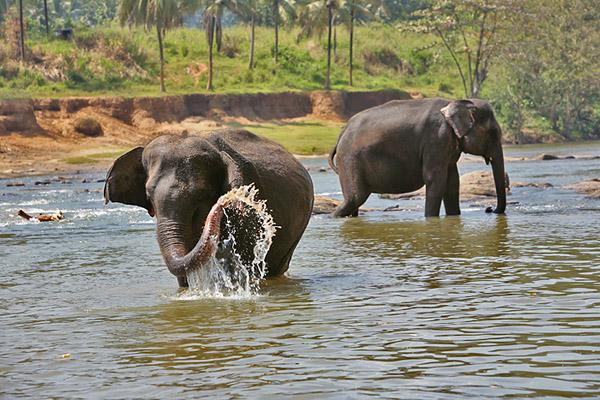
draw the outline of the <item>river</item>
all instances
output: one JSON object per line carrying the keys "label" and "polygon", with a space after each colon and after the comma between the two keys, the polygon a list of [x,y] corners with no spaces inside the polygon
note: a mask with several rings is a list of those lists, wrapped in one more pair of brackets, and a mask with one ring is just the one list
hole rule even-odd
{"label": "river", "polygon": [[[10,180],[0,180],[0,398],[171,398],[346,399],[371,397],[416,399],[600,397],[600,201],[563,189],[564,185],[600,176],[600,160],[577,160],[507,162],[511,181],[552,183],[551,188],[513,187],[506,216],[484,214],[483,207],[464,203],[462,217],[423,219],[423,200],[384,200],[372,195],[366,206],[381,209],[398,203],[408,211],[366,213],[355,219],[333,219],[327,216],[313,217],[285,278],[264,282],[258,296],[244,299],[210,298],[184,301],[178,298],[176,282],[163,264],[156,241],[154,220],[142,209],[117,204],[103,205],[101,175],[78,175],[68,184],[32,185],[39,177],[24,178],[25,187],[5,187]],[[506,156],[519,158],[540,153],[600,155],[600,143],[579,145],[506,147]],[[332,172],[317,172],[326,162],[324,158],[302,160],[311,168],[317,194],[341,197],[337,178]],[[30,213],[63,210],[67,219],[58,223],[31,223],[14,216],[21,207]],[[488,168],[481,162],[460,164],[460,173]]]}

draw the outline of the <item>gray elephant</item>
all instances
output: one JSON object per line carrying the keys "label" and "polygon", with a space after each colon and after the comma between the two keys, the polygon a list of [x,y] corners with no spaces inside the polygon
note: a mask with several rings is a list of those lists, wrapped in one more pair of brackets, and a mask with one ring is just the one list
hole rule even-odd
{"label": "gray elephant", "polygon": [[505,213],[506,194],[503,152],[501,142],[501,129],[495,118],[490,103],[477,99],[451,101],[442,99],[395,100],[354,115],[340,134],[336,145],[329,157],[329,164],[338,173],[345,201],[335,210],[334,215],[339,217],[357,216],[359,207],[365,202],[371,193],[408,193],[426,186],[425,217],[439,216],[442,199],[447,215],[459,215],[459,178],[457,162],[462,152],[483,156],[487,164],[492,164],[497,200],[496,213]]}
{"label": "gray elephant", "polygon": [[118,158],[108,172],[104,189],[105,200],[144,207],[151,216],[156,216],[158,240],[161,252],[170,272],[176,276],[180,287],[187,287],[186,271],[205,264],[214,250],[211,236],[219,233],[223,211],[217,203],[219,197],[233,188],[253,183],[258,190],[258,198],[264,199],[278,229],[266,258],[267,276],[279,276],[288,269],[291,257],[310,219],[313,203],[313,186],[310,176],[304,167],[288,152],[281,146],[244,130],[230,130],[194,136],[168,135],[157,137],[144,148],[139,147]]}

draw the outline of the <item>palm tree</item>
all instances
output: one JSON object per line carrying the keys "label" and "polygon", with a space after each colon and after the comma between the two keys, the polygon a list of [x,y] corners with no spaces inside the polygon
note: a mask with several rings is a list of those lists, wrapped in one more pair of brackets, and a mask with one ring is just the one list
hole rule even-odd
{"label": "palm tree", "polygon": [[248,13],[250,14],[251,24],[251,31],[250,48],[249,65],[249,69],[254,69],[254,63],[255,41],[255,32],[256,18],[258,11],[258,0],[248,0]]}
{"label": "palm tree", "polygon": [[49,24],[48,11],[48,7],[47,0],[44,0],[44,12],[45,24],[46,36],[49,36]]}
{"label": "palm tree", "polygon": [[282,17],[288,22],[296,18],[295,3],[298,1],[290,0],[272,0],[273,17],[275,32],[274,57],[276,63],[278,62],[279,46],[279,28],[281,24]]}
{"label": "palm tree", "polygon": [[382,0],[340,0],[339,6],[337,10],[337,18],[347,25],[349,33],[349,85],[353,86],[353,61],[354,39],[354,26],[356,22],[363,23],[375,17],[368,7],[382,7]]}
{"label": "palm tree", "polygon": [[213,90],[213,46],[216,39],[217,51],[220,51],[222,36],[222,20],[223,12],[227,9],[232,12],[242,16],[246,13],[248,13],[247,0],[204,0],[201,4],[203,8],[204,16],[204,25],[209,51],[209,73],[208,77],[207,90]]}
{"label": "palm tree", "polygon": [[145,29],[155,28],[157,35],[159,47],[160,61],[160,88],[161,92],[165,92],[164,76],[164,45],[163,41],[166,31],[181,24],[183,3],[177,0],[121,0],[119,11],[119,19],[122,25],[143,25]]}
{"label": "palm tree", "polygon": [[19,26],[20,32],[19,36],[20,56],[22,61],[24,61],[25,57],[25,47],[24,40],[25,32],[24,27],[23,6],[23,0],[19,0]]}
{"label": "palm tree", "polygon": [[308,0],[301,6],[298,18],[301,30],[300,29],[299,39],[303,37],[308,37],[316,35],[320,37],[326,28],[328,33],[327,56],[327,65],[325,89],[329,90],[331,86],[330,82],[331,66],[332,29],[333,25],[333,17],[339,7],[339,0]]}

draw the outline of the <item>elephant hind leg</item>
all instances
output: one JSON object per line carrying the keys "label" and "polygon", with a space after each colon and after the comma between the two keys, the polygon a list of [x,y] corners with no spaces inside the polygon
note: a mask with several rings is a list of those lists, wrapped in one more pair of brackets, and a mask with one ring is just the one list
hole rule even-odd
{"label": "elephant hind leg", "polygon": [[349,217],[347,216],[357,217],[359,208],[365,203],[368,198],[370,194],[367,190],[359,190],[356,192],[348,192],[343,188],[344,199],[343,203],[338,206],[334,212],[334,217]]}
{"label": "elephant hind leg", "polygon": [[[344,198],[343,203],[337,207],[333,214],[334,217],[349,217],[347,216],[357,217],[359,208],[363,205],[371,193],[362,178],[359,165],[355,158],[352,158],[350,162],[345,163],[343,159],[338,158],[338,170],[339,178]],[[347,173],[352,170],[352,174]]]}

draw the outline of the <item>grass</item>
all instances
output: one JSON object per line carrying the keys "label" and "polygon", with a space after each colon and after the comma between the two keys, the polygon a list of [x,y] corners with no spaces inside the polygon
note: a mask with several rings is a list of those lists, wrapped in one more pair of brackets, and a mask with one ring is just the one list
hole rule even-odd
{"label": "grass", "polygon": [[[160,95],[158,81],[158,45],[154,35],[141,29],[130,30],[113,25],[96,28],[78,28],[73,42],[46,38],[32,33],[28,36],[27,45],[33,55],[32,60],[24,66],[10,59],[8,43],[0,44],[0,97],[56,97],[86,95],[102,95],[149,96]],[[348,35],[345,28],[338,27],[338,44],[331,77],[333,89],[346,90],[371,90],[392,88],[421,92],[428,96],[460,96],[460,81],[449,58],[441,48],[429,49],[434,40],[432,36],[402,32],[391,26],[374,24],[356,28],[354,87],[348,86]],[[275,92],[290,90],[315,90],[324,88],[326,59],[326,38],[312,38],[296,42],[298,30],[282,31],[280,35],[280,60],[277,65],[272,58],[273,30],[269,28],[258,28],[254,70],[248,69],[249,49],[249,28],[244,25],[225,29],[222,52],[215,56],[215,90],[224,93]],[[198,76],[189,73],[190,69],[205,68],[208,53],[204,32],[197,29],[179,28],[168,32],[165,39],[166,83],[168,94],[177,94],[205,92],[207,73]]]}
{"label": "grass", "polygon": [[266,123],[255,125],[236,125],[245,128],[258,135],[274,141],[280,144],[289,151],[294,154],[301,155],[317,155],[326,154],[332,149],[336,142],[341,129],[344,124],[342,123],[327,121],[301,121],[297,122],[275,123]]}
{"label": "grass", "polygon": [[68,164],[77,165],[89,164],[93,164],[97,163],[101,161],[105,161],[108,159],[115,159],[119,157],[125,153],[129,149],[123,149],[116,151],[110,152],[94,153],[66,158],[62,160]]}

